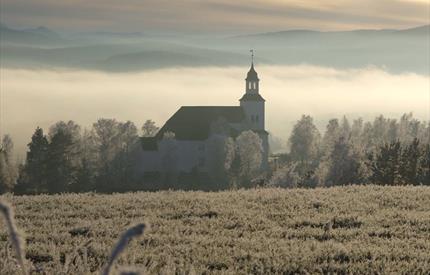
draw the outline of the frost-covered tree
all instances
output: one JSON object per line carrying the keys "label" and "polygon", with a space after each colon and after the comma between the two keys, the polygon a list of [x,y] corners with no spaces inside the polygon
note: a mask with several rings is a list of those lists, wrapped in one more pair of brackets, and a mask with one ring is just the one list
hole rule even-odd
{"label": "frost-covered tree", "polygon": [[93,129],[95,136],[95,142],[98,149],[98,163],[99,170],[96,185],[96,190],[109,192],[116,191],[122,191],[132,184],[135,179],[136,165],[137,165],[135,160],[138,148],[138,134],[137,129],[133,123],[129,121],[125,122],[119,122],[113,119],[100,119],[93,125]]}
{"label": "frost-covered tree", "polygon": [[344,137],[345,139],[349,139],[351,134],[351,127],[349,122],[346,116],[343,116],[342,121],[340,128],[340,136]]}
{"label": "frost-covered tree", "polygon": [[0,147],[0,194],[7,192],[12,190],[16,182],[17,173],[16,168],[12,159],[13,145],[12,139],[9,135],[5,135],[2,140]]}
{"label": "frost-covered tree", "polygon": [[235,156],[235,145],[233,139],[224,135],[220,134],[212,134],[209,138],[207,142],[208,146],[208,165],[210,174],[214,181],[218,184],[225,182],[227,180],[227,176]]}
{"label": "frost-covered tree", "polygon": [[338,119],[330,119],[328,123],[326,129],[326,130],[322,139],[322,144],[321,142],[322,150],[324,155],[329,155],[332,150],[335,142],[338,140],[341,133],[339,125]]}
{"label": "frost-covered tree", "polygon": [[318,157],[319,149],[320,138],[320,134],[313,122],[313,119],[309,116],[303,115],[301,119],[296,123],[294,127],[291,135],[289,139],[289,142],[291,146],[290,153],[292,160],[308,163],[314,161]]}
{"label": "frost-covered tree", "polygon": [[275,171],[274,172],[269,182],[269,186],[281,187],[286,188],[293,188],[298,187],[300,186],[302,182],[302,178],[298,170],[298,165],[300,165],[296,162],[292,162],[283,166]]}
{"label": "frost-covered tree", "polygon": [[262,142],[261,138],[253,131],[249,130],[241,133],[236,139],[236,146],[235,161],[232,162],[232,166],[233,170],[236,170],[237,180],[241,186],[250,186],[253,178],[257,176],[261,169],[263,149]]}
{"label": "frost-covered tree", "polygon": [[142,131],[142,136],[145,137],[152,137],[156,135],[159,129],[159,127],[157,127],[155,122],[151,120],[146,120],[141,129]]}
{"label": "frost-covered tree", "polygon": [[91,191],[95,189],[95,181],[98,174],[98,154],[94,131],[88,130],[85,129],[81,137],[80,144],[79,165],[77,171],[75,180],[70,187],[71,192],[86,192]]}

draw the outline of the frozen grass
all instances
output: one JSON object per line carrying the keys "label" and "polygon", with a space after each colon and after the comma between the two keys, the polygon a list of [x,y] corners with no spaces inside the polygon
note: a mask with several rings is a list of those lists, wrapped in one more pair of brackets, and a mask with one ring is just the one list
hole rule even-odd
{"label": "frozen grass", "polygon": [[[145,274],[200,273],[210,274],[325,273],[380,273],[429,274],[430,268],[430,187],[399,187],[355,186],[324,189],[306,190],[261,189],[211,193],[197,192],[167,192],[102,195],[88,194],[70,195],[5,197],[15,207],[17,227],[26,233],[26,258],[32,270],[38,270],[50,274],[98,274],[108,264],[111,251],[124,231],[143,220],[151,226],[143,236],[131,241],[115,262],[116,268],[112,274],[133,274],[140,272]],[[3,274],[15,274],[17,265],[10,245],[6,228],[0,222],[0,269]]]}

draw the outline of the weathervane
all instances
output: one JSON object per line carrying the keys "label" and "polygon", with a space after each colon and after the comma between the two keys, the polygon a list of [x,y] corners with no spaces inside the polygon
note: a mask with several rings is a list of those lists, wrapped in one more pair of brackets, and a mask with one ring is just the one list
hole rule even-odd
{"label": "weathervane", "polygon": [[254,50],[252,49],[250,51],[251,53],[252,63],[253,65],[254,59]]}

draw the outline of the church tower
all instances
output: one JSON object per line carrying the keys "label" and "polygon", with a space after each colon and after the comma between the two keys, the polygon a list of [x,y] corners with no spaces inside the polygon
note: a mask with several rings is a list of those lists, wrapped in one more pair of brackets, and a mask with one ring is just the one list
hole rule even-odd
{"label": "church tower", "polygon": [[251,67],[247,75],[246,82],[246,86],[245,93],[240,100],[240,106],[243,108],[250,126],[250,129],[260,131],[265,131],[265,101],[259,92],[259,80],[258,75],[254,68],[254,64],[253,59],[254,55],[252,50],[252,60]]}
{"label": "church tower", "polygon": [[259,90],[259,81],[258,75],[254,67],[254,53],[251,49],[252,57],[251,67],[247,75],[246,82],[246,86],[245,93],[240,100],[240,105],[243,109],[246,116],[247,121],[244,130],[252,130],[257,133],[260,137],[262,141],[263,149],[263,157],[261,169],[266,170],[268,169],[269,146],[268,141],[268,133],[265,129],[265,102],[264,98],[260,95]]}

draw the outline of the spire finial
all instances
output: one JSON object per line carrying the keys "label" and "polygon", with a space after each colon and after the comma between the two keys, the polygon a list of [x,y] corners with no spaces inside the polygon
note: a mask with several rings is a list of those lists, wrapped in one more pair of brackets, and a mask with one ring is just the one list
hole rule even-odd
{"label": "spire finial", "polygon": [[254,58],[254,49],[252,49],[250,50],[251,54],[251,58],[252,64],[253,66]]}

